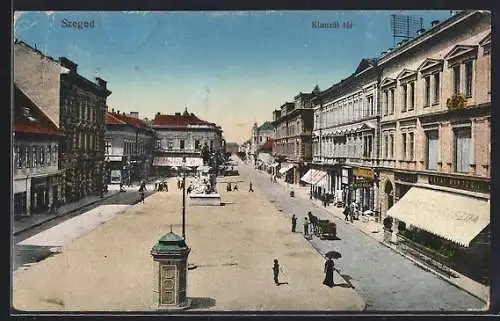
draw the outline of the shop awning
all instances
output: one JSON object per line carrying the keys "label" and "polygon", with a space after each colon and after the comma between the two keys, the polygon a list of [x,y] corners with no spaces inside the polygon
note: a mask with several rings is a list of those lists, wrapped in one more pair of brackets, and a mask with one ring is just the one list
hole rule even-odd
{"label": "shop awning", "polygon": [[203,159],[200,157],[186,157],[186,161],[187,162],[183,163],[183,158],[181,157],[155,157],[153,161],[153,166],[163,166],[180,167],[184,166],[193,167],[202,166],[203,164]]}
{"label": "shop awning", "polygon": [[122,156],[107,156],[106,159],[108,161],[122,161]]}
{"label": "shop awning", "polygon": [[317,170],[316,169],[314,176],[312,178],[312,184],[314,185],[318,185],[318,184],[321,180],[327,176],[327,173],[323,171]]}
{"label": "shop awning", "polygon": [[470,243],[490,222],[490,206],[487,200],[467,196],[448,192],[417,187],[412,187],[386,214],[406,223],[446,239],[467,247]]}
{"label": "shop awning", "polygon": [[301,177],[301,181],[302,181],[308,184],[311,184],[313,173],[314,175],[315,170],[314,169],[310,169]]}
{"label": "shop awning", "polygon": [[280,174],[283,174],[288,171],[292,169],[295,166],[292,164],[286,164],[288,165],[284,165],[279,171]]}
{"label": "shop awning", "polygon": [[317,186],[325,189],[328,187],[328,177],[325,172],[325,175],[320,178],[316,183]]}

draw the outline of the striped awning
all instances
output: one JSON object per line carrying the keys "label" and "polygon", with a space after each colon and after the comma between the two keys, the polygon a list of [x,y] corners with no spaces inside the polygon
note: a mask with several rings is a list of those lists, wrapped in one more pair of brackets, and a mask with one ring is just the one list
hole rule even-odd
{"label": "striped awning", "polygon": [[323,171],[319,170],[314,171],[316,172],[312,179],[312,184],[314,185],[318,185],[318,184],[321,180],[327,176],[327,173]]}
{"label": "striped awning", "polygon": [[279,171],[280,174],[283,174],[288,171],[292,169],[295,166],[292,164],[286,164],[288,165],[284,165]]}
{"label": "striped awning", "polygon": [[315,170],[314,169],[310,169],[301,177],[301,181],[302,181],[308,184],[311,184],[313,173],[314,175]]}
{"label": "striped awning", "polygon": [[445,191],[424,188],[414,186],[395,204],[388,210],[387,215],[448,240],[452,241],[466,247],[468,247],[473,239],[485,228],[490,224],[490,205],[488,200],[468,196]]}

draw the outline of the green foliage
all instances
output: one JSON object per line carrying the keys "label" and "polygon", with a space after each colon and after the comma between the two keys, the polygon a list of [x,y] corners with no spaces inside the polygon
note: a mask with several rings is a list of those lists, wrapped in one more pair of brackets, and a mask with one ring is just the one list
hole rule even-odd
{"label": "green foliage", "polygon": [[450,98],[448,98],[446,103],[449,110],[450,109],[458,109],[465,108],[467,105],[467,100],[465,96],[461,93],[457,94],[455,94]]}

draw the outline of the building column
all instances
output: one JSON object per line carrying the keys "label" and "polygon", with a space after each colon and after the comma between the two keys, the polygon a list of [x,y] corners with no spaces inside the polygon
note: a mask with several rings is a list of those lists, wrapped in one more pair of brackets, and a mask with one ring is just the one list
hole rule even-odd
{"label": "building column", "polygon": [[29,216],[31,215],[31,180],[28,176],[26,179],[26,215]]}

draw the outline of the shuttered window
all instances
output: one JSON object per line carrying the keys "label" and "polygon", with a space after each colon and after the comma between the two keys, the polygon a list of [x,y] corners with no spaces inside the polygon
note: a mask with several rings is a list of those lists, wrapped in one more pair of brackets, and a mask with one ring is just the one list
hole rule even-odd
{"label": "shuttered window", "polygon": [[470,147],[471,139],[471,132],[470,128],[461,128],[455,130],[455,172],[465,173],[469,172],[470,161],[471,155],[471,145]]}
{"label": "shuttered window", "polygon": [[438,152],[438,131],[431,131],[427,133],[427,169],[432,170],[437,170]]}

